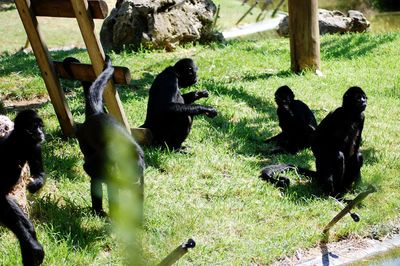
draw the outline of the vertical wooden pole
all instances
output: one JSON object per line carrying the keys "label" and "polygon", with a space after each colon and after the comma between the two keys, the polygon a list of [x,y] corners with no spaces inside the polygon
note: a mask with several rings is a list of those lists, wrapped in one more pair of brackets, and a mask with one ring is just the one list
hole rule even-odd
{"label": "vertical wooden pole", "polygon": [[310,69],[320,73],[320,40],[318,20],[318,0],[288,0],[289,14],[289,33],[290,39],[291,61],[291,70],[297,73],[303,70]]}
{"label": "vertical wooden pole", "polygon": [[54,67],[47,48],[40,33],[37,20],[31,9],[31,5],[30,0],[14,0],[27,34],[29,41],[30,42],[43,78],[60,124],[64,135],[69,136],[74,136],[74,122],[70,111],[65,99],[65,96],[61,87],[58,77],[55,72]]}
{"label": "vertical wooden pole", "polygon": [[[96,36],[94,28],[94,23],[88,10],[88,4],[87,0],[70,0],[73,7],[76,17],[79,26],[93,66],[94,71],[97,76],[102,72],[104,65],[104,61],[105,55],[101,44]],[[104,97],[106,105],[110,113],[125,126],[128,130],[130,132],[129,124],[124,112],[122,105],[117,92],[111,80],[107,86],[104,93]]]}

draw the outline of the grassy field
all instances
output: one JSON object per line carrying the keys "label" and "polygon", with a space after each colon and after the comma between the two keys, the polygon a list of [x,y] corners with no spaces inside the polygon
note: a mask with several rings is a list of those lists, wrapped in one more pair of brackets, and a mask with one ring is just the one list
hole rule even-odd
{"label": "grassy field", "polygon": [[[261,141],[279,131],[273,98],[274,90],[285,83],[292,88],[298,98],[308,103],[319,121],[330,111],[339,106],[344,90],[353,85],[362,86],[368,95],[368,103],[362,148],[366,162],[362,170],[363,180],[349,198],[370,184],[376,185],[379,191],[366,199],[357,211],[362,217],[360,223],[354,223],[350,217],[345,217],[331,230],[331,241],[354,235],[380,238],[398,230],[400,198],[399,186],[400,152],[399,104],[400,68],[398,61],[399,33],[324,36],[321,40],[322,78],[307,72],[298,76],[290,73],[289,44],[287,38],[258,41],[232,41],[225,45],[187,46],[170,53],[144,51],[133,53],[110,54],[114,64],[130,67],[133,80],[129,86],[118,89],[131,126],[140,126],[144,120],[149,86],[159,72],[183,57],[192,57],[200,67],[198,84],[193,89],[208,89],[212,95],[199,103],[215,106],[220,114],[215,118],[196,117],[191,134],[184,145],[190,146],[189,154],[184,154],[145,148],[147,168],[145,172],[145,215],[143,239],[143,255],[147,265],[154,265],[178,245],[191,236],[199,244],[180,260],[178,265],[266,265],[284,256],[292,256],[296,250],[318,245],[323,227],[340,209],[333,200],[320,195],[318,189],[302,177],[292,174],[293,186],[283,192],[257,178],[261,168],[269,163],[291,163],[307,167],[315,167],[312,155],[308,149],[296,155],[266,156],[268,148]],[[89,179],[82,169],[82,157],[76,139],[62,139],[59,126],[52,106],[47,100],[46,91],[33,54],[13,53],[24,41],[23,30],[21,39],[10,36],[20,23],[14,10],[0,12],[0,98],[6,102],[6,114],[13,118],[18,108],[13,105],[29,105],[36,108],[45,121],[47,137],[44,147],[44,162],[48,180],[46,185],[39,195],[30,196],[32,217],[40,241],[46,249],[45,265],[122,265],[124,255],[118,238],[104,219],[97,218],[90,213]],[[19,246],[14,236],[7,230],[0,228],[0,265],[18,265],[20,261]],[[68,103],[76,121],[82,121],[84,110],[80,88],[72,88],[67,94]],[[51,53],[56,60],[72,55],[86,62],[90,60],[82,48]],[[76,31],[62,39],[57,35],[49,35],[49,47],[75,44]],[[65,28],[76,28],[68,23]],[[70,82],[63,86],[77,85]]]}

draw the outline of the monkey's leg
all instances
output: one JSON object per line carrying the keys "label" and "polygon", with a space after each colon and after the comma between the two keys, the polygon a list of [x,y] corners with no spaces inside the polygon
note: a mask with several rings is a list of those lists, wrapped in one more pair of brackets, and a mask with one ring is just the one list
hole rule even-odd
{"label": "monkey's leg", "polygon": [[360,180],[361,176],[361,172],[360,171],[363,164],[363,158],[362,153],[358,152],[346,160],[346,165],[344,181],[343,182],[346,189],[350,189],[352,185],[356,182]]}
{"label": "monkey's leg", "polygon": [[92,208],[92,209],[96,215],[98,215],[102,217],[106,216],[106,214],[103,209],[102,203],[103,195],[102,187],[102,183],[101,181],[96,179],[96,178],[91,177],[90,188],[91,192]]}
{"label": "monkey's leg", "polygon": [[282,141],[284,137],[282,132],[272,137],[265,140],[264,143],[279,142],[281,142]]}
{"label": "monkey's leg", "polygon": [[36,233],[35,233],[33,224],[29,221],[16,202],[9,196],[5,196],[0,199],[0,222],[12,231],[16,236],[19,241],[21,250],[23,265],[30,265],[34,266],[39,265],[42,263],[45,254],[43,248],[36,238]]}
{"label": "monkey's leg", "polygon": [[115,185],[110,182],[107,183],[107,188],[109,207],[109,213],[112,218],[118,208],[119,198],[119,191],[117,187],[115,187]]}
{"label": "monkey's leg", "polygon": [[333,196],[340,198],[342,197],[345,191],[345,183],[344,185],[345,179],[345,168],[346,170],[345,159],[344,154],[340,151],[339,151],[336,156],[334,163],[333,174],[334,172],[333,179],[334,188],[334,192]]}
{"label": "monkey's leg", "polygon": [[334,195],[335,191],[335,185],[334,180],[335,176],[334,171],[335,166],[334,159],[332,156],[316,156],[316,176],[318,181],[321,185],[323,191],[329,195]]}

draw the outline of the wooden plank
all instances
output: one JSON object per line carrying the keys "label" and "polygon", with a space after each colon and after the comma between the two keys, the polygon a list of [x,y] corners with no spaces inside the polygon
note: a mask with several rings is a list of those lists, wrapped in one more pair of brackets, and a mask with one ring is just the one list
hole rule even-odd
{"label": "wooden plank", "polygon": [[[35,15],[37,16],[60,17],[75,18],[75,13],[70,0],[31,0],[31,7]],[[103,19],[107,17],[108,13],[108,7],[106,2],[102,0],[88,0],[88,7],[91,14],[92,18],[97,19]]]}
{"label": "wooden plank", "polygon": [[307,69],[311,69],[319,73],[320,63],[320,40],[318,20],[318,0],[288,0],[289,14],[289,33],[290,39],[291,61],[291,70],[297,73]]}
{"label": "wooden plank", "polygon": [[[88,64],[78,63],[71,63],[71,70],[74,78],[70,78],[72,77],[65,71],[62,61],[53,61],[56,72],[60,78],[67,79],[83,81],[88,81],[92,82],[97,78],[94,71],[92,65]],[[130,72],[128,68],[124,67],[114,66],[114,72],[113,79],[115,84],[126,85],[130,83],[131,79]]]}
{"label": "wooden plank", "polygon": [[75,132],[73,119],[70,111],[65,99],[65,97],[51,60],[50,55],[40,33],[38,23],[31,9],[29,8],[30,4],[30,0],[14,0],[17,8],[34,53],[43,78],[53,105],[63,133],[67,136],[73,136]]}
{"label": "wooden plank", "polygon": [[147,128],[132,128],[131,130],[131,134],[140,145],[150,145],[152,141],[153,135],[152,137],[152,132]]}
{"label": "wooden plank", "polygon": [[[94,71],[97,76],[102,72],[104,65],[105,54],[97,36],[94,28],[94,24],[88,9],[88,4],[87,0],[71,0],[71,1],[76,17],[80,29],[91,60]],[[130,127],[117,92],[112,81],[107,84],[107,87],[104,92],[104,98],[108,111],[130,131]]]}

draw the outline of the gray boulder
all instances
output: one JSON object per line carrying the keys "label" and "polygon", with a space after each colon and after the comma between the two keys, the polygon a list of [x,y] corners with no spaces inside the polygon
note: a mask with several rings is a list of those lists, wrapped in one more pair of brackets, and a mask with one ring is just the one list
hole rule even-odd
{"label": "gray boulder", "polygon": [[[370,27],[370,23],[362,13],[358,11],[354,10],[349,10],[347,16],[339,11],[331,11],[323,9],[319,9],[318,20],[320,33],[321,35],[326,34],[342,33],[351,32],[365,32]],[[279,35],[285,37],[289,36],[288,15],[281,20],[278,26],[277,31]]]}
{"label": "gray boulder", "polygon": [[141,47],[171,50],[173,50],[177,45],[197,41],[204,42],[212,40],[221,40],[222,34],[213,32],[213,23],[216,7],[212,0],[118,0],[115,7],[104,21],[101,30],[100,35],[101,43],[106,50],[113,50],[118,52],[124,49],[137,49]]}

